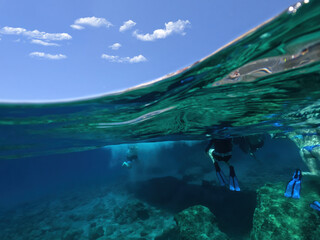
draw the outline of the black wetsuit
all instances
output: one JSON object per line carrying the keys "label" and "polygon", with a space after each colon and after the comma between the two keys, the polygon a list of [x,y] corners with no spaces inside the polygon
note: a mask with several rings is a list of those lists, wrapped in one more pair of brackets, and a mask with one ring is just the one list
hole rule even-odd
{"label": "black wetsuit", "polygon": [[209,143],[206,149],[206,152],[209,152],[210,149],[214,148],[214,151],[212,152],[212,156],[215,160],[219,161],[223,161],[228,162],[232,156],[232,147],[233,147],[231,138],[227,138],[229,139],[212,139]]}

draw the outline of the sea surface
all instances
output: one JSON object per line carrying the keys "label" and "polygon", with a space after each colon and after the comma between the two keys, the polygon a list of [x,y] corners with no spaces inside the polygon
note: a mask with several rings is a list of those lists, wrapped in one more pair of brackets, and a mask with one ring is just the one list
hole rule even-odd
{"label": "sea surface", "polygon": [[[183,239],[319,239],[320,233],[320,212],[309,207],[314,200],[320,201],[320,130],[320,0],[305,0],[287,8],[284,12],[188,67],[159,79],[119,92],[89,98],[52,102],[0,102],[0,239],[140,239]],[[233,192],[219,186],[211,160],[204,151],[209,140],[215,138],[232,138],[234,142],[232,159],[241,187],[241,192]],[[297,167],[303,171],[301,199],[285,198],[283,194],[286,186]],[[259,136],[264,142],[264,146],[251,154],[235,141],[249,136]],[[128,158],[127,153],[133,145],[137,150],[137,159],[130,170],[121,166]],[[221,166],[228,176],[228,166]]]}

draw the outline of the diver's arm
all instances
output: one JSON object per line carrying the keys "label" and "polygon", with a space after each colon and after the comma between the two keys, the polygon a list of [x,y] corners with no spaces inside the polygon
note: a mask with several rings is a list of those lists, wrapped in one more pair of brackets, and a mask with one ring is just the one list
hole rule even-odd
{"label": "diver's arm", "polygon": [[210,141],[207,146],[205,150],[205,151],[208,155],[210,149],[213,148],[214,143],[214,139],[210,140]]}
{"label": "diver's arm", "polygon": [[212,153],[214,152],[214,148],[210,148],[207,153],[211,159],[214,164],[215,162],[215,160]]}

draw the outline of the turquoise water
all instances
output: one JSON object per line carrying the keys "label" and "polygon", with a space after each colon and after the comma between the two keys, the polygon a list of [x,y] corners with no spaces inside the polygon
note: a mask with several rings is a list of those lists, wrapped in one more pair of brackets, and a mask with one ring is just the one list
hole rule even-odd
{"label": "turquoise water", "polygon": [[[319,198],[320,152],[319,126],[320,122],[320,1],[302,1],[290,7],[281,14],[244,35],[207,57],[182,70],[159,79],[124,91],[91,98],[59,102],[44,102],[32,103],[0,102],[0,186],[2,190],[0,226],[3,230],[0,234],[0,239],[186,239],[184,229],[190,227],[178,213],[194,205],[205,205],[210,211],[200,208],[188,210],[196,231],[191,239],[219,239],[211,233],[221,231],[220,239],[310,239],[315,239],[320,233],[320,215],[308,205]],[[243,152],[235,145],[231,162],[235,167],[241,184],[242,192],[232,193],[218,186],[212,164],[204,152],[208,140],[215,138],[237,138],[251,135],[260,135],[265,137],[265,146],[257,152],[255,158]],[[304,176],[300,200],[284,198],[283,192],[296,167],[302,169]],[[140,163],[135,164],[131,170],[121,168],[121,163],[126,160],[127,144],[137,144]],[[193,212],[203,212],[204,219]],[[199,237],[205,232],[207,238]]]}

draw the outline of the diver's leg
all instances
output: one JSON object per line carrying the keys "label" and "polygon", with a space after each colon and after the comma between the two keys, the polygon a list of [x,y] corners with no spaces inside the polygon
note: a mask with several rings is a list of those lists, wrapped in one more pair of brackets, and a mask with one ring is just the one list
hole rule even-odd
{"label": "diver's leg", "polygon": [[[320,173],[318,169],[319,167],[317,166],[320,158],[319,159],[315,156],[318,155],[318,148],[317,151],[312,151],[314,150],[309,151],[305,148],[301,148],[300,152],[300,156],[301,156],[303,161],[307,166],[309,170],[309,172],[303,172],[304,175],[313,175],[315,176],[320,175]],[[314,153],[314,154],[311,153],[315,152]]]}
{"label": "diver's leg", "polygon": [[216,175],[218,179],[220,186],[225,186],[227,182],[226,178],[217,161],[214,161],[215,171],[216,169]]}
{"label": "diver's leg", "polygon": [[225,176],[218,163],[213,156],[214,148],[209,148],[211,149],[208,149],[207,153],[211,159],[214,165],[216,171],[216,175],[219,182],[220,186],[225,186],[227,182],[227,180]]}
{"label": "diver's leg", "polygon": [[311,151],[312,152],[310,152],[313,158],[312,160],[313,160],[311,164],[310,165],[310,169],[311,167],[310,171],[314,174],[312,175],[320,176],[320,145],[318,145],[314,147]]}

